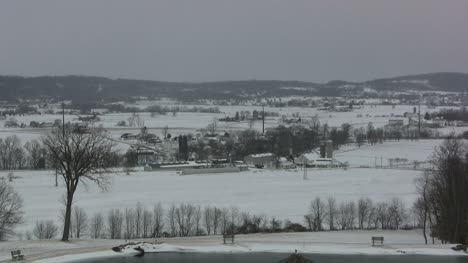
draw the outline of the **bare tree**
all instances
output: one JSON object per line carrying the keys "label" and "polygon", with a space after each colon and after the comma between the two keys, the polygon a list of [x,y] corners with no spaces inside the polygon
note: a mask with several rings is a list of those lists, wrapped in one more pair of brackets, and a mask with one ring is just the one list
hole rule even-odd
{"label": "bare tree", "polygon": [[160,237],[162,234],[164,226],[164,219],[163,221],[164,215],[164,211],[162,206],[161,203],[159,203],[153,207],[153,218],[152,223],[153,221],[153,226],[152,237]]}
{"label": "bare tree", "polygon": [[205,207],[203,213],[203,219],[204,225],[208,236],[209,234],[210,236],[212,228],[213,224],[213,210],[209,207]]}
{"label": "bare tree", "polygon": [[221,226],[222,234],[228,234],[229,218],[229,210],[227,208],[223,208],[219,211],[221,211],[221,218],[220,216],[221,222],[220,220]]}
{"label": "bare tree", "polygon": [[337,216],[337,224],[340,226],[341,230],[350,229],[354,228],[356,215],[356,210],[354,201],[350,201],[346,203],[340,203]]}
{"label": "bare tree", "polygon": [[189,204],[181,204],[175,211],[175,216],[178,227],[179,233],[179,235],[185,237],[191,235],[194,224],[194,220],[195,208],[193,205]]}
{"label": "bare tree", "polygon": [[80,238],[81,233],[85,232],[88,226],[88,218],[86,213],[84,209],[79,207],[74,207],[73,212],[73,217],[74,217],[72,221],[74,222],[75,234],[76,238]]}
{"label": "bare tree", "polygon": [[389,225],[388,204],[384,202],[381,202],[377,204],[377,212],[376,210],[377,215],[377,219],[381,226],[381,229],[387,229]]}
{"label": "bare tree", "polygon": [[315,221],[312,214],[309,213],[309,214],[304,215],[304,220],[306,224],[308,231],[313,231],[315,228],[316,230]]}
{"label": "bare tree", "polygon": [[24,156],[25,156],[23,148],[21,146],[21,140],[15,135],[9,136],[4,139],[0,139],[0,168],[6,170],[10,170],[20,168],[22,168],[25,159]]}
{"label": "bare tree", "polygon": [[337,200],[333,197],[329,197],[327,200],[327,205],[326,220],[328,224],[330,230],[335,230],[335,223],[337,216],[338,211],[336,201]]}
{"label": "bare tree", "polygon": [[100,213],[96,213],[90,220],[90,234],[91,238],[96,238],[94,239],[100,238],[103,236],[104,222],[104,218],[102,214]]}
{"label": "bare tree", "polygon": [[194,215],[195,231],[195,235],[198,236],[203,234],[202,227],[201,229],[202,221],[202,214],[203,216],[202,210],[200,206],[196,206],[198,207],[195,207]]}
{"label": "bare tree", "polygon": [[178,235],[177,227],[176,214],[176,206],[173,204],[172,204],[168,211],[167,216],[167,220],[169,224],[170,230],[170,235],[174,237]]}
{"label": "bare tree", "polygon": [[213,118],[213,121],[208,125],[206,129],[207,129],[207,132],[211,135],[212,135],[216,134],[217,130],[217,122],[218,122],[216,118]]}
{"label": "bare tree", "polygon": [[222,215],[222,210],[215,207],[213,207],[213,232],[215,236],[218,232]]}
{"label": "bare tree", "polygon": [[122,235],[123,216],[121,211],[118,209],[112,209],[109,213],[107,218],[108,224],[109,237],[112,239],[120,239]]}
{"label": "bare tree", "polygon": [[51,219],[46,221],[36,221],[33,231],[34,236],[38,239],[51,239],[55,237],[58,231],[58,228]]}
{"label": "bare tree", "polygon": [[274,217],[272,217],[270,221],[271,228],[271,232],[275,233],[276,232],[280,232],[282,227],[282,221],[277,219]]}
{"label": "bare tree", "polygon": [[151,211],[148,210],[144,210],[143,214],[142,225],[142,236],[143,238],[147,238],[151,236],[152,231],[153,219]]}
{"label": "bare tree", "polygon": [[368,229],[369,228],[377,229],[378,227],[378,222],[377,207],[374,205],[372,205],[372,206],[369,213],[367,225],[368,225]]}
{"label": "bare tree", "polygon": [[360,198],[358,201],[357,207],[358,221],[359,229],[363,229],[364,227],[364,223],[367,222],[370,212],[372,208],[372,201],[368,198]]}
{"label": "bare tree", "polygon": [[392,229],[399,229],[401,226],[405,221],[407,217],[403,201],[400,199],[396,197],[392,199],[390,204],[388,208],[388,211],[390,219]]}
{"label": "bare tree", "polygon": [[326,211],[324,202],[318,197],[317,196],[310,204],[309,208],[309,212],[312,218],[313,222],[313,226],[312,230],[315,231],[322,231],[323,229],[323,221],[326,215]]}
{"label": "bare tree", "polygon": [[4,180],[0,180],[0,241],[3,240],[9,236],[14,234],[14,228],[22,222],[23,210],[23,203],[22,199],[12,186]]}
{"label": "bare tree", "polygon": [[430,188],[429,190],[430,184],[430,172],[425,172],[422,177],[418,178],[416,182],[416,187],[419,197],[416,201],[413,207],[414,212],[417,217],[419,223],[423,230],[423,236],[425,240],[425,244],[427,244],[427,236],[426,232],[428,219],[431,215],[430,214],[430,200],[429,196]]}
{"label": "bare tree", "polygon": [[135,211],[135,237],[140,238],[141,236],[143,216],[143,212],[144,210],[142,206],[141,202],[137,202],[137,205]]}
{"label": "bare tree", "polygon": [[40,163],[41,159],[45,157],[45,151],[40,142],[39,141],[34,139],[35,140],[28,141],[24,146],[27,152],[29,162],[29,166],[33,168],[33,169],[37,169],[40,167]]}
{"label": "bare tree", "polygon": [[68,127],[63,133],[60,129],[56,129],[42,139],[43,144],[47,150],[48,155],[52,161],[52,163],[56,163],[58,167],[58,173],[62,176],[66,190],[66,208],[62,241],[69,241],[72,205],[75,192],[80,182],[90,181],[95,183],[104,190],[108,186],[109,181],[105,174],[108,170],[109,160],[112,156],[114,152],[114,143],[105,137],[102,130],[98,129],[94,130],[89,133],[79,133],[75,132]]}
{"label": "bare tree", "polygon": [[126,208],[124,213],[125,229],[124,238],[126,239],[130,239],[134,237],[135,235],[135,219],[136,217],[135,210],[130,208]]}

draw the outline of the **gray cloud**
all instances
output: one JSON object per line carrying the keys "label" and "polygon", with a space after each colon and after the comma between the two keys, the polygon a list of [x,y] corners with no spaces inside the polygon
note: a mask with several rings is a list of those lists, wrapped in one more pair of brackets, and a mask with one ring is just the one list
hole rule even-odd
{"label": "gray cloud", "polygon": [[92,0],[68,1],[59,0],[23,1],[10,0],[0,3],[0,74],[39,75],[77,74],[179,81],[201,81],[247,79],[292,79],[324,82],[333,79],[361,80],[407,74],[441,71],[468,72],[468,0],[396,0],[388,1],[366,0],[230,0],[160,0],[156,1]]}

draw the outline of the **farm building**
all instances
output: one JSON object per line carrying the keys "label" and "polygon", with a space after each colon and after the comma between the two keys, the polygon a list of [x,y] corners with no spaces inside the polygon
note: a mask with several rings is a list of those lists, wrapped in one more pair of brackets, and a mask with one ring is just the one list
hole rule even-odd
{"label": "farm building", "polygon": [[245,163],[248,165],[259,167],[272,168],[276,168],[277,160],[276,156],[274,154],[270,153],[262,153],[260,154],[253,154],[249,155],[244,158]]}
{"label": "farm building", "polygon": [[316,153],[317,152],[313,152],[311,153],[307,153],[300,155],[297,159],[296,157],[295,163],[302,166],[306,165],[307,167],[318,168],[336,168],[344,166],[338,161],[333,158],[321,157],[320,154]]}

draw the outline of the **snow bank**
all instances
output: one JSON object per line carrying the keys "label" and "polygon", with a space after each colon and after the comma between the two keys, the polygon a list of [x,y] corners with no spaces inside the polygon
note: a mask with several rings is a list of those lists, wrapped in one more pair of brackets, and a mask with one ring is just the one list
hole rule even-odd
{"label": "snow bank", "polygon": [[450,256],[457,256],[468,255],[463,252],[458,252],[451,250],[449,245],[425,248],[399,247],[374,247],[358,245],[319,244],[307,245],[298,248],[297,244],[241,244],[227,245],[217,244],[201,246],[189,246],[173,245],[162,243],[159,244],[142,242],[134,245],[128,245],[120,252],[107,251],[81,254],[63,256],[35,261],[35,263],[59,263],[90,259],[94,259],[102,257],[133,256],[138,253],[134,248],[140,247],[147,253],[181,252],[188,253],[293,253],[296,249],[300,253],[353,255],[351,254],[372,255],[427,255]]}

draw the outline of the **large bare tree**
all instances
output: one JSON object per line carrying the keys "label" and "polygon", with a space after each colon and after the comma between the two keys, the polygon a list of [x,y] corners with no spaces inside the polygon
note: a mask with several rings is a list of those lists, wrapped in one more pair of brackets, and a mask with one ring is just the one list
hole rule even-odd
{"label": "large bare tree", "polygon": [[71,221],[71,214],[74,195],[80,183],[93,182],[103,189],[107,187],[110,181],[106,175],[109,171],[110,159],[114,151],[114,143],[105,137],[103,130],[99,129],[90,130],[85,133],[75,132],[71,128],[59,129],[54,130],[46,136],[42,138],[42,143],[46,149],[51,162],[57,164],[57,171],[62,176],[64,184],[66,188],[66,206],[62,241],[68,241],[69,237]]}

